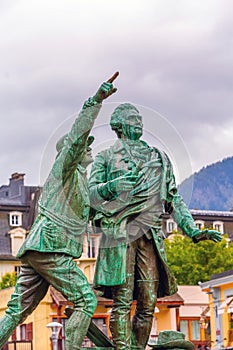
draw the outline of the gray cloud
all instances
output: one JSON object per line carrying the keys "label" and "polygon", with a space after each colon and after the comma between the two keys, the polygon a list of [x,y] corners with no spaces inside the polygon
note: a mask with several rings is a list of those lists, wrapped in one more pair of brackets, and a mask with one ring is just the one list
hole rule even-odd
{"label": "gray cloud", "polygon": [[57,127],[65,120],[79,110],[85,99],[94,93],[100,83],[118,69],[121,74],[116,82],[118,93],[111,97],[111,102],[128,101],[154,109],[167,118],[181,136],[190,155],[193,171],[199,170],[203,166],[233,154],[232,140],[233,124],[231,113],[233,106],[232,92],[233,88],[232,2],[228,0],[185,1],[159,0],[107,2],[103,0],[95,3],[91,1],[34,1],[24,0],[20,1],[1,2],[0,29],[4,35],[1,41],[0,94],[1,135],[0,142],[0,184],[6,183],[11,172],[20,171],[27,173],[26,181],[31,184],[39,183],[40,162],[46,144]]}

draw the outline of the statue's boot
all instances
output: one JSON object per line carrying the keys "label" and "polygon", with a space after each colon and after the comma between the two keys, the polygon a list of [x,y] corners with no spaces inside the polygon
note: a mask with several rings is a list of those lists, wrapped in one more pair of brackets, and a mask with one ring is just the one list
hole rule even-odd
{"label": "statue's boot", "polygon": [[0,319],[0,350],[12,334],[15,329],[17,325],[13,318],[10,316],[6,315]]}
{"label": "statue's boot", "polygon": [[[158,283],[155,281],[152,282],[148,281],[143,281],[144,289],[148,291],[148,297],[143,299],[143,295],[139,294],[138,300],[135,313],[132,320],[131,339],[131,348],[135,347],[139,349],[145,349],[149,338],[152,326],[154,310],[156,302],[156,297],[155,297],[157,289]],[[143,290],[143,289],[140,289],[140,293]]]}
{"label": "statue's boot", "polygon": [[74,311],[70,317],[67,321],[66,326],[66,350],[79,350],[86,334],[90,324],[91,318],[90,316],[83,312],[74,309]]}
{"label": "statue's boot", "polygon": [[152,325],[153,317],[152,315],[151,317],[143,318],[142,320],[138,319],[133,319],[132,323],[131,340],[131,349],[145,349],[146,346],[150,335]]}

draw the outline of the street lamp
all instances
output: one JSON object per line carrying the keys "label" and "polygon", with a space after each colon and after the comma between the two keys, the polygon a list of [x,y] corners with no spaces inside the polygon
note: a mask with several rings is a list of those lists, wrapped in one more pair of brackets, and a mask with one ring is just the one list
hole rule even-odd
{"label": "street lamp", "polygon": [[56,322],[52,322],[48,324],[47,323],[46,327],[50,328],[52,332],[51,338],[52,342],[52,349],[54,350],[58,350],[58,339],[59,333],[62,327],[63,327],[61,323]]}
{"label": "street lamp", "polygon": [[204,317],[202,315],[199,321],[200,327],[200,328],[205,329],[207,329],[208,325],[208,323]]}

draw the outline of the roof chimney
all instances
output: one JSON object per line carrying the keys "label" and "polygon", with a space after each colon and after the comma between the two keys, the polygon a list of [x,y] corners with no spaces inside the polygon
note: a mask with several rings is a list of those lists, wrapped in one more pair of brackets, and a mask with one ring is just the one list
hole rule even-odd
{"label": "roof chimney", "polygon": [[12,198],[16,199],[17,197],[22,199],[23,202],[24,200],[25,199],[21,197],[24,196],[23,186],[24,188],[24,175],[26,174],[16,172],[12,174],[10,179],[9,186],[9,198],[14,199]]}
{"label": "roof chimney", "polygon": [[16,172],[11,175],[11,179],[9,180],[16,180],[14,181],[20,180],[24,180],[24,178],[25,174],[21,173],[18,173]]}

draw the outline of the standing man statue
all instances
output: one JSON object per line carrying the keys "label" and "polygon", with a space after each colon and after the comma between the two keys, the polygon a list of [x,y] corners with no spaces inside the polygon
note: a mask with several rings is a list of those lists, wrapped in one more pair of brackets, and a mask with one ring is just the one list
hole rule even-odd
{"label": "standing man statue", "polygon": [[[116,133],[118,138],[114,145],[98,154],[93,164],[89,182],[90,200],[96,211],[94,219],[94,225],[101,228],[102,234],[97,262],[94,282],[96,286],[105,290],[105,296],[113,297],[113,303],[110,324],[113,340],[117,349],[144,349],[146,345],[150,334],[156,298],[174,294],[177,290],[175,278],[167,265],[163,242],[162,221],[161,215],[165,212],[173,213],[174,219],[182,230],[195,242],[204,239],[221,240],[219,232],[212,230],[199,231],[196,226],[191,215],[177,190],[171,163],[167,155],[163,152],[149,145],[140,139],[143,131],[142,118],[137,108],[131,104],[125,103],[118,106],[112,114],[110,123],[111,127]],[[137,300],[136,310],[131,323],[130,318],[130,311],[133,299]]]}
{"label": "standing man statue", "polygon": [[32,313],[47,292],[50,284],[63,294],[66,298],[74,304],[74,312],[67,322],[66,327],[66,350],[79,349],[88,328],[97,303],[96,298],[85,276],[72,259],[81,257],[82,251],[82,236],[86,231],[90,208],[85,167],[92,162],[90,145],[94,138],[89,136],[92,127],[101,107],[101,102],[117,90],[111,85],[119,73],[115,73],[107,82],[102,84],[95,96],[86,101],[78,117],[75,121],[70,132],[57,143],[57,156],[51,171],[44,185],[42,194],[39,201],[38,215],[26,240],[17,255],[22,261],[21,271],[4,317],[0,321],[0,350],[19,323],[22,323],[28,315]]}

